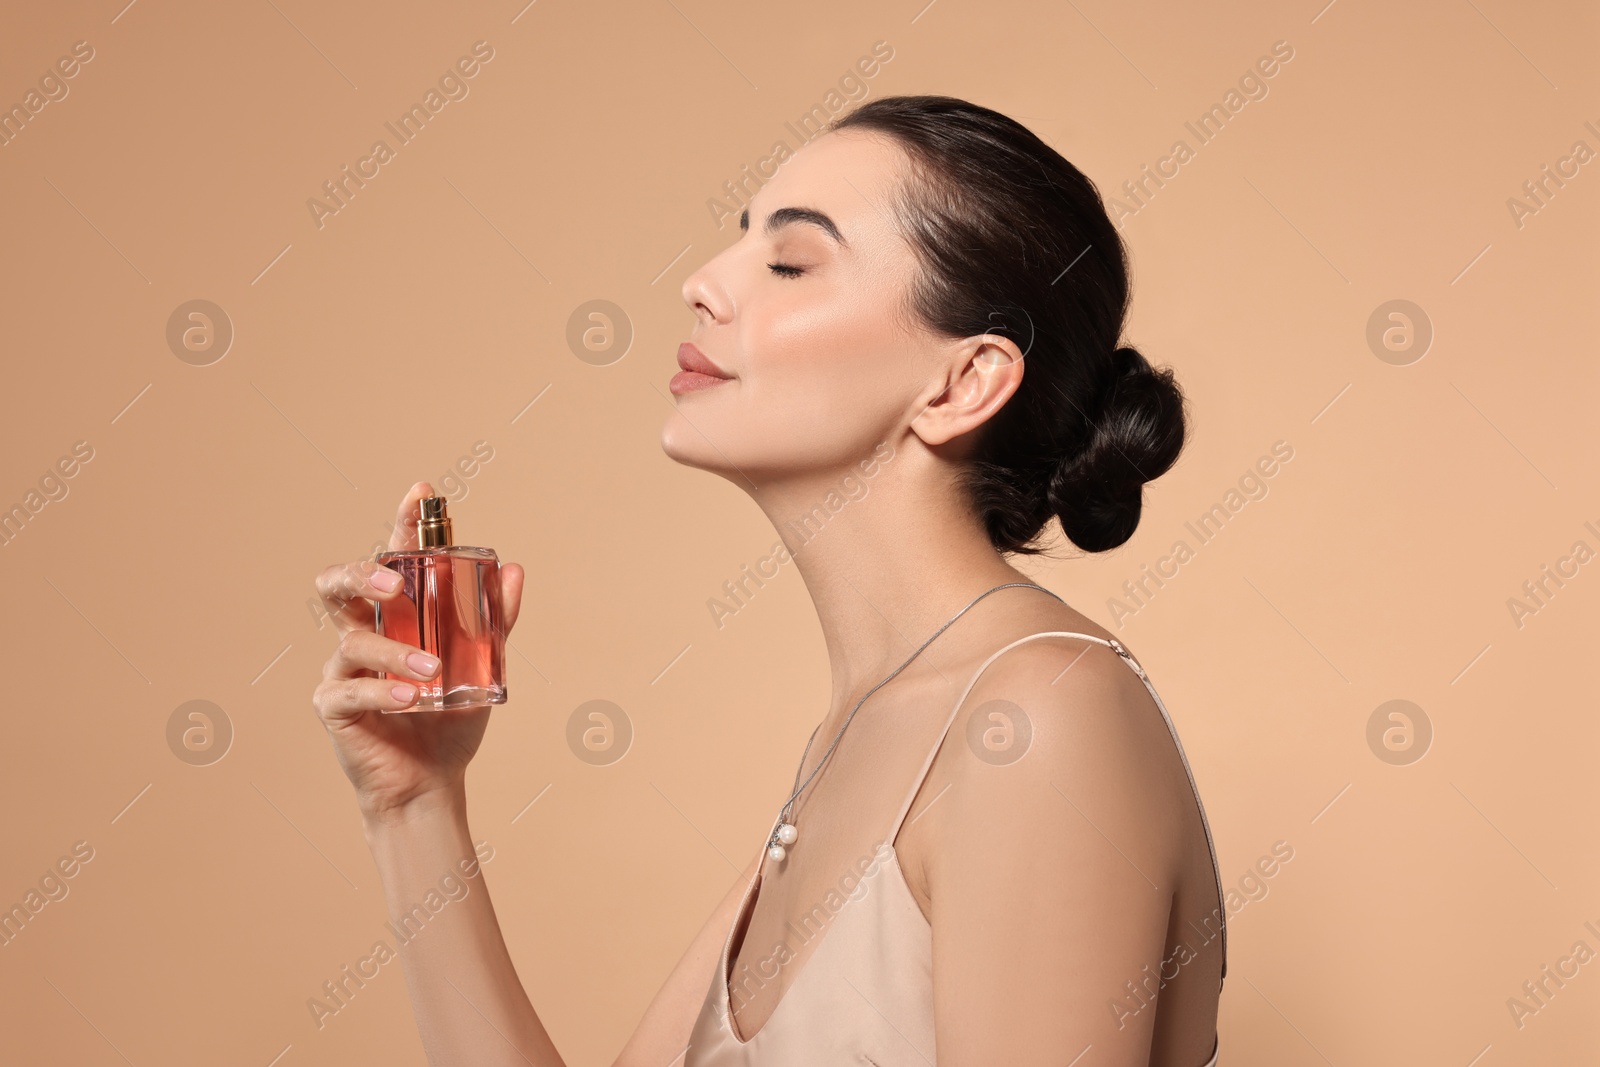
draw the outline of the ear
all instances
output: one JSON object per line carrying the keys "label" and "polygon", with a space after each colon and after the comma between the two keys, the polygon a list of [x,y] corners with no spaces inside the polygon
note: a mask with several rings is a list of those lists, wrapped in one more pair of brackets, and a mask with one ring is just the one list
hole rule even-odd
{"label": "ear", "polygon": [[950,359],[943,365],[944,374],[930,385],[939,391],[910,423],[911,428],[928,446],[942,445],[979,427],[996,413],[1016,391],[1024,374],[1023,355],[1013,341],[1000,335],[984,334],[962,339],[954,344]]}

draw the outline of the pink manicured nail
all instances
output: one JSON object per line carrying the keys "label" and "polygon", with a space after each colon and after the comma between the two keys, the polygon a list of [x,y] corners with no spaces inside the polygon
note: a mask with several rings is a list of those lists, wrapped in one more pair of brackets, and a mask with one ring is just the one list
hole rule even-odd
{"label": "pink manicured nail", "polygon": [[392,591],[401,583],[401,577],[393,572],[385,569],[380,569],[372,573],[369,577],[369,582],[375,587],[383,591]]}
{"label": "pink manicured nail", "polygon": [[395,685],[391,691],[392,696],[403,703],[409,704],[415,699],[416,693],[416,688],[410,685]]}

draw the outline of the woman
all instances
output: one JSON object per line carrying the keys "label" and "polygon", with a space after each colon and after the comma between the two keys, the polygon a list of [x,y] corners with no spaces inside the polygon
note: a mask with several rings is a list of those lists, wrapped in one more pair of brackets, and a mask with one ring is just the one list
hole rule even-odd
{"label": "woman", "polygon": [[[1011,566],[1008,555],[1038,553],[1052,517],[1077,547],[1096,552],[1125,543],[1139,521],[1142,485],[1173,465],[1184,441],[1183,399],[1171,377],[1119,342],[1129,295],[1124,249],[1092,182],[1023,127],[992,111],[946,97],[891,97],[862,105],[793,156],[748,204],[740,238],[685,281],[682,295],[696,317],[661,444],[673,460],[720,474],[748,492],[777,528],[816,606],[832,668],[832,698],[769,835],[672,971],[615,1063],[621,1067],[845,1064],[1064,1065],[1089,1050],[1095,1067],[1202,1067],[1216,1063],[1216,1018],[1225,958],[1220,881],[1206,820],[1171,722],[1141,668],[1108,632]],[[327,569],[317,581],[344,634],[314,700],[357,795],[391,909],[407,907],[471,848],[463,779],[489,711],[385,717],[410,701],[376,670],[423,680],[434,667],[373,632],[369,600],[394,596],[387,572],[364,560]],[[405,974],[430,1063],[563,1064],[511,966],[486,890],[464,896],[405,952]],[[525,572],[502,567],[506,626],[515,622]],[[419,482],[401,504],[402,531],[431,487]]]}

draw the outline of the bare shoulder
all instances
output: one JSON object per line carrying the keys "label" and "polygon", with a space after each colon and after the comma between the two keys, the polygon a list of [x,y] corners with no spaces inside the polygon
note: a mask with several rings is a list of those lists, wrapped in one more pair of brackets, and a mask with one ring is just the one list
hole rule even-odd
{"label": "bare shoulder", "polygon": [[[1026,773],[1046,775],[1076,789],[1088,789],[1132,803],[1134,794],[1144,797],[1183,792],[1164,788],[1176,773],[1186,791],[1187,782],[1162,713],[1133,663],[1108,646],[1078,637],[1048,635],[1035,637],[1008,649],[981,673],[958,713],[958,722],[1014,714],[1022,751],[1002,753]],[[952,771],[974,783],[991,763],[980,759],[953,761]]]}
{"label": "bare shoulder", "polygon": [[906,880],[932,928],[938,963],[934,970],[939,1052],[961,1062],[1042,1062],[1092,1043],[1107,1062],[1150,1062],[1156,1013],[1118,1020],[1107,1009],[1107,994],[1161,963],[1176,895],[1190,871],[1195,825],[1187,777],[1162,714],[1139,675],[1116,651],[1094,640],[1042,635],[1005,648],[981,673],[960,705],[896,849],[907,857]]}
{"label": "bare shoulder", "polygon": [[[1079,637],[1039,636],[1009,647],[983,670],[960,705],[913,815],[936,794],[945,798],[916,835],[908,834],[908,852],[960,862],[960,849],[984,836],[984,829],[1018,824],[1021,836],[1036,842],[1053,829],[1084,822],[1117,848],[1136,850],[1168,879],[1146,871],[1150,879],[1166,885],[1181,862],[1193,801],[1188,779],[1163,715],[1137,672],[1112,647]],[[1017,864],[1029,863],[1027,848],[1015,853]]]}

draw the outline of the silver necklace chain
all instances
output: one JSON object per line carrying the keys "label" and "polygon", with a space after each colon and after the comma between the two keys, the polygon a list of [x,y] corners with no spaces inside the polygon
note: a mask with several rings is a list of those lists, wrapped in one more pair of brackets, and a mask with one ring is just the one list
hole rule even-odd
{"label": "silver necklace chain", "polygon": [[780,846],[780,830],[791,823],[793,807],[798,797],[825,765],[852,719],[868,697],[903,671],[928,645],[975,605],[989,595],[1002,589],[1012,587],[1033,587],[1058,599],[1062,599],[1051,591],[1033,582],[1011,582],[996,586],[981,594],[955,614],[937,630],[903,662],[864,694],[848,714],[828,748],[804,783],[800,783],[800,775],[820,723],[809,738],[796,773],[796,787],[784,805],[768,842],[768,849]]}

